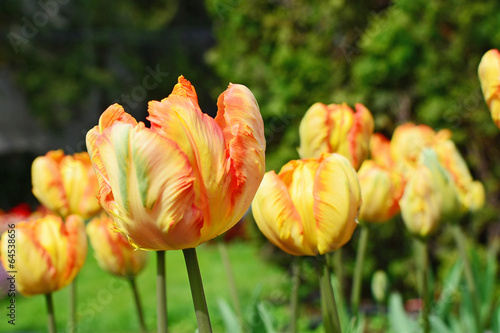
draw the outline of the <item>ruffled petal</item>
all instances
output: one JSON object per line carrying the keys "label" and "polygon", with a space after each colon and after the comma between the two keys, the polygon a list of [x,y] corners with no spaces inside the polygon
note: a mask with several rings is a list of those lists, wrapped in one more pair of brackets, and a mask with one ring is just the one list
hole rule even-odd
{"label": "ruffled petal", "polygon": [[202,239],[210,239],[223,232],[219,230],[226,225],[225,221],[232,216],[231,197],[227,195],[232,179],[228,175],[230,166],[227,160],[226,151],[223,133],[213,118],[201,112],[198,105],[194,89],[188,81],[181,77],[172,94],[160,102],[150,101],[148,110],[150,115],[147,119],[151,121],[153,131],[164,137],[176,142],[181,151],[185,153],[192,168],[194,179],[194,188],[196,196],[195,204],[203,213],[204,222],[202,233]]}
{"label": "ruffled petal", "polygon": [[202,221],[199,210],[194,206],[193,175],[189,162],[185,155],[173,141],[169,140],[146,128],[141,122],[136,128],[128,124],[116,124],[104,132],[102,136],[98,138],[96,145],[99,151],[103,165],[108,172],[110,185],[116,202],[111,212],[115,219],[118,229],[125,233],[134,246],[145,249],[160,249],[167,250],[194,247],[199,244],[200,232]]}
{"label": "ruffled petal", "polygon": [[247,87],[237,84],[230,84],[227,90],[218,97],[218,111],[215,121],[221,129],[224,137],[226,152],[230,164],[229,177],[231,181],[229,194],[232,210],[231,221],[221,232],[226,231],[241,219],[248,209],[265,173],[265,153],[266,145],[264,133],[264,125],[257,102],[253,94]]}

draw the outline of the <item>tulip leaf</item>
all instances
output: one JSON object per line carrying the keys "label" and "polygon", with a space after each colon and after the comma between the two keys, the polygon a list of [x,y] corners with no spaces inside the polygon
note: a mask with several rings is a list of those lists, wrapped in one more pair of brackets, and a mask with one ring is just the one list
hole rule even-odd
{"label": "tulip leaf", "polygon": [[218,301],[218,305],[224,324],[227,333],[240,333],[241,331],[241,327],[238,321],[237,317],[226,300],[219,298]]}

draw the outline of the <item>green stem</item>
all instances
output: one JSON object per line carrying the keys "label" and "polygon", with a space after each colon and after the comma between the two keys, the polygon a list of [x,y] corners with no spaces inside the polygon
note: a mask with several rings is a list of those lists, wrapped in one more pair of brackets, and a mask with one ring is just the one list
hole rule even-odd
{"label": "green stem", "polygon": [[364,225],[360,225],[361,231],[356,257],[354,277],[351,295],[351,310],[353,316],[358,316],[360,300],[363,265],[366,252],[367,242],[369,234],[369,231],[368,227]]}
{"label": "green stem", "polygon": [[298,257],[294,257],[292,264],[292,288],[290,308],[291,316],[291,326],[290,333],[297,333],[298,306],[298,293],[300,282],[300,265]]}
{"label": "green stem", "polygon": [[147,332],[142,307],[138,290],[135,280],[135,278],[130,278],[132,279],[129,279],[131,287],[133,294],[134,300],[136,307],[137,313],[139,318],[140,328],[141,333],[143,333]]}
{"label": "green stem", "polygon": [[54,311],[52,295],[53,294],[49,293],[45,295],[47,307],[48,321],[48,332],[51,333],[56,333],[55,315]]}
{"label": "green stem", "polygon": [[195,310],[198,326],[199,333],[211,333],[212,331],[210,320],[203,287],[202,283],[201,274],[199,268],[197,256],[195,248],[190,248],[188,249],[184,249],[183,252],[186,264],[191,290]]}
{"label": "green stem", "polygon": [[320,286],[321,300],[323,319],[325,330],[325,332],[330,333],[341,333],[341,328],[331,281],[331,277],[329,268],[326,264],[326,257],[320,257],[318,261],[318,273]]}
{"label": "green stem", "polygon": [[337,278],[339,289],[342,293],[344,290],[344,274],[343,270],[342,253],[342,248],[339,248],[329,255],[334,257],[333,258],[333,265],[334,273]]}
{"label": "green stem", "polygon": [[157,251],[157,314],[157,327],[158,333],[164,333],[168,332],[167,323],[167,314],[166,291],[166,284],[165,261],[165,251]]}
{"label": "green stem", "polygon": [[478,295],[476,286],[470,262],[469,258],[467,254],[466,245],[466,239],[462,229],[459,224],[453,224],[452,227],[453,234],[461,257],[464,264],[464,271],[467,284],[470,293],[472,298],[473,308],[473,313],[477,332],[482,332],[481,326],[480,313],[480,308]]}
{"label": "green stem", "polygon": [[223,240],[218,240],[218,246],[219,250],[225,269],[229,285],[229,290],[238,318],[241,327],[243,327],[243,316],[241,306],[239,300],[237,289],[233,272],[226,244]]}
{"label": "green stem", "polygon": [[428,286],[428,248],[426,240],[416,239],[416,245],[417,251],[415,252],[417,261],[419,264],[419,274],[421,286],[420,291],[423,302],[423,309],[422,314],[423,322],[422,326],[424,333],[429,333],[430,331],[429,312],[430,314],[430,302]]}
{"label": "green stem", "polygon": [[69,332],[71,333],[75,333],[76,331],[77,320],[76,319],[76,310],[77,288],[77,277],[75,277],[75,278],[70,285],[69,292]]}

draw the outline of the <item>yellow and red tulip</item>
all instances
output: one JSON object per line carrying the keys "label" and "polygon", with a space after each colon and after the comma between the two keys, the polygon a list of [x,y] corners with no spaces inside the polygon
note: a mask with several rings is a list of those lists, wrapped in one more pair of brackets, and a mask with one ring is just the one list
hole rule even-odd
{"label": "yellow and red tulip", "polygon": [[489,108],[494,122],[499,129],[500,127],[500,52],[496,49],[492,49],[485,53],[482,58],[478,68],[478,73],[484,98]]}
{"label": "yellow and red tulip", "polygon": [[86,219],[91,217],[97,213],[100,209],[99,203],[96,198],[98,191],[98,182],[88,154],[84,152],[71,155],[65,155],[61,149],[56,151],[50,151],[45,155],[36,158],[32,165],[32,175],[33,193],[41,203],[55,213],[64,218],[71,214],[76,214]]}
{"label": "yellow and red tulip", "polygon": [[[74,215],[67,216],[65,223],[57,215],[47,215],[41,218],[27,222],[18,223],[15,228],[16,252],[15,268],[17,272],[16,277],[16,287],[20,293],[27,296],[54,292],[70,284],[84,264],[87,252],[87,243],[84,222],[81,217]],[[9,267],[9,236],[6,231],[2,236],[0,242],[2,265]]]}
{"label": "yellow and red tulip", "polygon": [[104,270],[121,277],[131,278],[137,275],[144,267],[147,261],[148,256],[148,252],[135,249],[128,241],[124,235],[114,230],[113,219],[104,213],[99,216],[93,218],[87,225],[87,232],[91,245],[94,250],[94,255],[100,267]]}
{"label": "yellow and red tulip", "polygon": [[359,220],[363,222],[374,222],[376,223],[385,222],[389,220],[400,211],[399,205],[399,201],[403,193],[404,187],[404,183],[403,179],[399,174],[392,170],[379,165],[371,160],[366,160],[363,164],[358,172],[358,176],[361,189],[361,194],[363,199],[363,203],[361,207]]}
{"label": "yellow and red tulip", "polygon": [[356,219],[361,202],[360,189],[356,173],[348,159],[338,154],[325,155],[317,159],[294,160],[287,163],[278,174],[273,171],[266,173],[252,204],[252,211],[256,222],[260,230],[274,245],[291,254],[300,256],[305,255],[310,256],[327,253],[339,248],[349,241],[357,224]]}
{"label": "yellow and red tulip", "polygon": [[319,157],[322,153],[338,153],[349,159],[356,170],[360,167],[363,161],[368,157],[369,151],[370,138],[373,133],[374,125],[374,121],[370,111],[362,104],[358,103],[355,105],[356,113],[346,104],[333,104],[327,105],[320,103],[316,103],[309,108],[304,116],[299,126],[300,144],[299,153],[302,159],[315,158]]}
{"label": "yellow and red tulip", "polygon": [[142,122],[138,122],[117,104],[110,106],[101,116],[98,125],[87,133],[87,146],[99,180],[99,202],[114,219],[117,229],[126,235],[131,244],[138,248],[152,250],[171,250],[192,248],[221,234],[236,224],[248,208],[265,172],[265,143],[263,122],[258,105],[251,91],[243,85],[231,84],[218,98],[218,113],[215,119],[201,112],[194,87],[182,75],[169,97],[159,101],[150,101],[148,109],[151,128],[147,128]]}

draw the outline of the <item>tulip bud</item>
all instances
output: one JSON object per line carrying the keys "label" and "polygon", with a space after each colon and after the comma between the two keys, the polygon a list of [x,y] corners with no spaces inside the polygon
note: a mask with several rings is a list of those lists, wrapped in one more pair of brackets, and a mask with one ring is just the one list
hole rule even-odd
{"label": "tulip bud", "polygon": [[484,98],[490,110],[494,122],[499,129],[500,127],[500,52],[496,49],[492,49],[485,53],[480,62],[478,69],[478,73]]}
{"label": "tulip bud", "polygon": [[387,295],[389,290],[389,280],[387,274],[382,270],[377,270],[372,277],[371,284],[371,288],[372,294],[377,303],[383,303],[387,299]]}
{"label": "tulip bud", "polygon": [[460,214],[464,212],[464,208],[459,199],[455,185],[447,171],[440,165],[435,152],[430,149],[424,149],[421,156],[419,163],[409,176],[404,192],[403,196],[399,202],[404,222],[411,233],[420,237],[426,237],[435,231],[442,220],[447,219],[454,219]]}
{"label": "tulip bud", "polygon": [[369,110],[363,105],[359,103],[355,104],[356,113],[345,103],[340,105],[334,104],[327,105],[320,103],[316,103],[309,108],[304,116],[299,127],[300,143],[299,153],[302,159],[311,158],[316,158],[325,153],[338,153],[348,158],[356,170],[360,167],[363,161],[368,157],[370,138],[373,132],[374,124],[373,118]]}
{"label": "tulip bud", "polygon": [[252,204],[252,211],[256,222],[260,230],[272,243],[290,254],[300,256],[304,255],[309,256],[328,253],[339,248],[349,241],[357,224],[356,219],[361,202],[359,183],[355,171],[347,158],[338,154],[323,155],[317,159],[294,160],[287,163],[277,175],[274,171],[266,173]]}
{"label": "tulip bud", "polygon": [[91,217],[99,211],[100,207],[96,197],[98,193],[98,182],[88,154],[84,152],[66,156],[61,149],[56,151],[50,151],[44,156],[37,157],[32,164],[32,175],[33,193],[41,203],[55,213],[64,218],[71,214],[76,214],[86,219]]}
{"label": "tulip bud", "polygon": [[246,212],[265,172],[265,143],[263,122],[257,102],[249,89],[242,85],[231,84],[218,100],[218,113],[215,119],[201,112],[195,90],[189,81],[181,76],[172,93],[161,101],[150,101],[148,111],[151,128],[147,128],[144,123],[137,121],[116,104],[108,108],[100,117],[99,124],[87,133],[87,147],[99,179],[99,199],[102,206],[114,219],[117,229],[127,236],[132,245],[138,248],[152,250],[171,250],[193,248],[225,232],[237,223]]}
{"label": "tulip bud", "polygon": [[363,200],[360,213],[360,220],[363,222],[386,222],[399,212],[399,200],[403,194],[404,184],[402,177],[394,171],[385,168],[377,165],[373,160],[366,160],[363,164],[358,172],[358,176],[361,189],[361,193]]}
{"label": "tulip bud", "polygon": [[113,229],[113,222],[111,218],[105,214],[101,214],[90,221],[87,226],[87,232],[91,245],[94,250],[94,255],[100,267],[104,270],[121,277],[131,278],[137,275],[145,266],[148,256],[148,252],[140,250],[136,250],[128,241],[126,237],[122,234]]}
{"label": "tulip bud", "polygon": [[[60,217],[52,215],[47,216],[34,220],[17,224],[15,228],[16,252],[15,268],[17,272],[16,277],[16,288],[22,294],[28,296],[38,294],[47,294],[58,290],[71,283],[85,262],[87,251],[87,243],[84,223],[81,217],[74,215],[68,216],[64,224]],[[2,236],[0,242],[2,265],[9,268],[9,239],[9,235],[6,231]]]}

